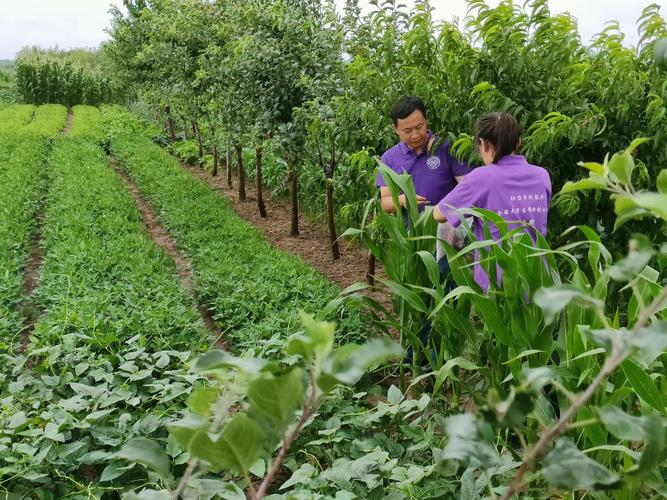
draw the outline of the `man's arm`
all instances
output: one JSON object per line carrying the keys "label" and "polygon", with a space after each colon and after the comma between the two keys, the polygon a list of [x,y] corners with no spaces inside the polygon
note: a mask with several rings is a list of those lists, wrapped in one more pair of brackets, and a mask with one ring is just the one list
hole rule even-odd
{"label": "man's arm", "polygon": [[[381,201],[381,205],[384,212],[388,213],[396,213],[397,210],[394,204],[394,201],[390,189],[385,186],[380,187]],[[398,200],[400,207],[405,207],[406,201],[405,194],[399,194]],[[422,196],[416,194],[417,204],[420,205],[424,204],[428,201]]]}

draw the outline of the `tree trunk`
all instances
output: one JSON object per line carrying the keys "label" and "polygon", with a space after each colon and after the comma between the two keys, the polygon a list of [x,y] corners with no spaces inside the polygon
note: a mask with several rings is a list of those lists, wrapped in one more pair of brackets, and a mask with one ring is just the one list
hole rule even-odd
{"label": "tree trunk", "polygon": [[189,140],[190,136],[189,131],[189,125],[187,117],[184,117],[183,120],[183,125],[184,138],[185,140]]}
{"label": "tree trunk", "polygon": [[212,176],[215,177],[218,175],[219,159],[218,147],[217,142],[215,139],[215,134],[213,134],[214,139],[213,140],[213,165]]}
{"label": "tree trunk", "polygon": [[233,189],[232,174],[232,165],[233,161],[232,156],[232,147],[230,142],[228,140],[226,151],[226,166],[227,182],[227,186],[229,189]]}
{"label": "tree trunk", "polygon": [[262,166],[262,154],[263,152],[261,147],[257,147],[255,150],[256,156],[256,184],[257,202],[260,215],[262,218],[266,218],[267,214],[266,209],[263,198]]}
{"label": "tree trunk", "polygon": [[198,155],[200,159],[203,157],[203,148],[201,132],[200,130],[199,123],[195,120],[194,122],[193,120],[198,146]]}
{"label": "tree trunk", "polygon": [[165,111],[167,115],[167,122],[168,130],[170,137],[173,142],[175,142],[177,138],[176,139],[175,124],[173,118],[171,114],[170,106],[166,106]]}
{"label": "tree trunk", "polygon": [[340,257],[340,251],[337,236],[334,217],[334,207],[333,192],[334,188],[332,180],[333,179],[327,178],[326,192],[327,206],[327,219],[331,244],[332,258],[337,261]]}
{"label": "tree trunk", "polygon": [[299,224],[298,201],[298,177],[296,168],[292,167],[289,173],[291,189],[291,223],[290,236],[299,236]]}
{"label": "tree trunk", "polygon": [[376,258],[374,254],[369,250],[368,255],[368,264],[366,276],[366,283],[372,286],[374,285],[374,278],[376,270]]}
{"label": "tree trunk", "polygon": [[244,202],[246,201],[245,184],[245,172],[243,164],[243,148],[241,143],[238,143],[236,146],[239,186],[238,191],[239,197],[239,201]]}

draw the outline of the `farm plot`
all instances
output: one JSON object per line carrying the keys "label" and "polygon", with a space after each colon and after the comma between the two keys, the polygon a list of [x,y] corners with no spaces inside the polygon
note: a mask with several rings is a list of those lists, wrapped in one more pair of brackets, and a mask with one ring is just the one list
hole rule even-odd
{"label": "farm plot", "polygon": [[0,110],[0,134],[4,134],[13,132],[30,122],[35,114],[36,106],[32,105],[12,105]]}
{"label": "farm plot", "polygon": [[68,112],[66,107],[58,104],[47,104],[38,107],[35,111],[33,119],[20,130],[21,133],[26,134],[53,136],[57,135],[64,128]]}
{"label": "farm plot", "polygon": [[109,168],[102,149],[89,142],[56,138],[49,166],[49,186],[43,245],[46,254],[35,299],[45,313],[36,326],[25,356],[7,357],[12,373],[1,384],[3,410],[0,414],[0,469],[4,487],[15,493],[33,491],[35,482],[45,484],[37,493],[57,496],[80,489],[99,497],[104,491],[127,487],[137,475],[126,462],[114,460],[113,451],[133,436],[161,436],[164,421],[181,409],[195,379],[184,368],[196,352],[207,348],[208,335],[186,292],[180,288],[173,263],[144,233],[138,210],[120,180]]}
{"label": "farm plot", "polygon": [[[214,319],[222,326],[234,350],[251,349],[257,351],[279,349],[285,332],[298,330],[300,324],[298,311],[302,309],[312,312],[320,312],[337,294],[337,288],[295,256],[282,253],[269,245],[259,231],[237,217],[228,203],[204,183],[183,170],[174,158],[146,138],[122,133],[126,119],[108,107],[104,118],[113,130],[111,149],[131,176],[145,198],[154,206],[163,223],[174,236],[180,249],[191,261],[196,277],[196,294],[212,310]],[[348,339],[361,336],[362,325],[358,315],[345,313],[339,320],[342,335]]]}
{"label": "farm plot", "polygon": [[2,355],[4,359],[18,343],[23,320],[15,308],[23,300],[24,270],[29,251],[29,243],[35,224],[35,216],[43,194],[44,168],[47,159],[48,149],[46,141],[38,138],[5,137],[0,135],[0,213],[0,342]]}
{"label": "farm plot", "polygon": [[101,142],[106,133],[102,119],[101,113],[99,109],[93,106],[83,105],[77,105],[72,108],[73,116],[72,125],[68,133],[68,137],[79,137],[97,142]]}

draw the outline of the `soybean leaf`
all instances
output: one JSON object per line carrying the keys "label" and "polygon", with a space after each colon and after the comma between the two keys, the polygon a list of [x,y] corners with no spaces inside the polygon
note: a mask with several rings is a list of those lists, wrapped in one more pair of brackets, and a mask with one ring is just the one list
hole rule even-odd
{"label": "soybean leaf", "polygon": [[287,343],[286,352],[291,355],[299,355],[308,361],[312,361],[316,358],[322,358],[327,356],[330,352],[333,346],[335,326],[333,323],[315,320],[312,316],[302,312],[301,317],[305,332],[294,334],[289,338]]}
{"label": "soybean leaf", "polygon": [[198,432],[206,432],[209,423],[198,415],[190,414],[180,420],[172,422],[167,425],[169,432],[184,449],[189,450],[191,441]]}
{"label": "soybean leaf", "polygon": [[159,474],[164,479],[169,483],[172,479],[169,460],[162,446],[154,440],[142,438],[134,438],[124,444],[118,452],[115,453],[116,457],[125,459],[143,465]]}
{"label": "soybean leaf", "polygon": [[212,387],[200,387],[193,391],[189,397],[188,396],[187,406],[195,413],[205,417],[209,415],[211,411],[211,406],[218,400],[218,390]]}
{"label": "soybean leaf", "polygon": [[667,194],[667,169],[662,169],[658,175],[657,178],[656,183],[658,192],[663,194]]}
{"label": "soybean leaf", "polygon": [[221,369],[235,369],[250,374],[258,373],[267,366],[267,361],[262,359],[254,358],[242,358],[233,356],[226,352],[221,350],[215,350],[207,353],[198,359],[194,364],[193,369],[199,372],[208,372]]}
{"label": "soybean leaf", "polygon": [[441,455],[441,459],[454,459],[463,461],[473,468],[477,468],[481,467],[486,468],[500,464],[500,458],[495,449],[480,433],[477,422],[474,415],[470,414],[460,414],[448,417],[445,421],[445,431],[447,435],[447,444]]}

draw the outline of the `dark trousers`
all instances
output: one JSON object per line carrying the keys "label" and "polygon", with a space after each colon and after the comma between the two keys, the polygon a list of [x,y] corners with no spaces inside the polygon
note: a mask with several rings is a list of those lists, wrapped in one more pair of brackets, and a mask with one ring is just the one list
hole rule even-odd
{"label": "dark trousers", "polygon": [[[438,267],[439,269],[441,282],[445,282],[444,289],[445,294],[446,294],[453,290],[456,286],[451,275],[451,269],[446,256],[443,256],[438,262]],[[419,334],[419,339],[424,346],[428,345],[430,341],[432,327],[426,320],[424,324],[421,328]],[[413,356],[413,346],[408,344],[405,361],[408,364],[412,364]]]}

